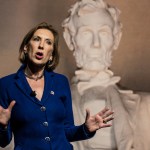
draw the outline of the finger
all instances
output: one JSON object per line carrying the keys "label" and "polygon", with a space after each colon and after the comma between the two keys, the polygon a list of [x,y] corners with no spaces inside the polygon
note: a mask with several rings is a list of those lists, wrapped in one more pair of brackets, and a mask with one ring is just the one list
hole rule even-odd
{"label": "finger", "polygon": [[101,110],[98,114],[98,115],[102,116],[104,114],[111,109],[105,107],[105,108]]}
{"label": "finger", "polygon": [[113,117],[109,117],[111,118],[107,118],[106,121],[108,122],[113,120],[115,118]]}
{"label": "finger", "polygon": [[114,119],[114,117],[110,117],[106,119],[103,119],[103,123],[106,124],[108,124],[106,123]]}
{"label": "finger", "polygon": [[107,124],[107,122],[99,116],[96,116],[97,123],[98,129],[112,126],[112,124],[111,123]]}
{"label": "finger", "polygon": [[102,128],[111,127],[113,125],[111,124],[102,124],[104,125],[100,127]]}
{"label": "finger", "polygon": [[113,125],[110,123],[106,123],[114,118],[110,117],[107,121],[107,119],[103,119],[99,116],[96,117],[96,118],[99,128],[109,127]]}
{"label": "finger", "polygon": [[14,106],[16,102],[16,101],[13,100],[8,107],[9,110],[12,111],[12,109]]}
{"label": "finger", "polygon": [[103,114],[102,118],[104,119],[108,117],[113,114],[114,114],[114,111],[110,111],[106,112],[105,114]]}
{"label": "finger", "polygon": [[88,109],[86,109],[86,119],[87,121],[90,117],[90,110]]}

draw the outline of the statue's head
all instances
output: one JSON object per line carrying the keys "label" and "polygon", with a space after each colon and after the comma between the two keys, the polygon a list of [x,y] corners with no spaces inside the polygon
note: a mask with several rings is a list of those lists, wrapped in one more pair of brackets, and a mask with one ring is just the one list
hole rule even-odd
{"label": "statue's head", "polygon": [[117,8],[113,7],[112,7],[107,4],[102,0],[82,0],[73,5],[73,6],[70,10],[70,14],[68,18],[64,20],[63,25],[62,25],[64,29],[64,37],[67,44],[70,50],[74,51],[75,61],[76,59],[77,67],[78,67],[85,70],[96,70],[101,71],[106,69],[111,65],[111,61],[112,51],[116,49],[117,49],[118,46],[121,38],[122,33],[121,30],[122,26],[118,19],[120,12]]}

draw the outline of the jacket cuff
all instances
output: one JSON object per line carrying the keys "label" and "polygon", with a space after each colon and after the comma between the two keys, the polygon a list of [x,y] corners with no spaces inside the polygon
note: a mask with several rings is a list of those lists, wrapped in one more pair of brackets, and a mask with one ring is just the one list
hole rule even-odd
{"label": "jacket cuff", "polygon": [[89,132],[89,131],[86,126],[87,125],[83,124],[83,130],[87,138],[92,138],[96,133],[96,131],[92,132]]}

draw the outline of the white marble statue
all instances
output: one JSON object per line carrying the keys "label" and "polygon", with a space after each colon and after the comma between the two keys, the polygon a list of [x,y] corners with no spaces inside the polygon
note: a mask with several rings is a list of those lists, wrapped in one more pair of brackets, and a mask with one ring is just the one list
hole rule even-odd
{"label": "white marble statue", "polygon": [[150,115],[150,98],[149,94],[143,93],[134,93],[130,90],[122,90],[115,84],[120,81],[120,77],[114,76],[112,71],[109,68],[111,64],[112,52],[117,49],[121,38],[122,32],[122,26],[118,19],[120,12],[116,7],[112,7],[102,0],[82,0],[75,3],[70,10],[70,14],[69,17],[65,19],[62,25],[64,29],[64,38],[70,50],[74,51],[73,52],[78,69],[75,71],[75,75],[72,80],[72,88],[73,106],[75,118],[75,122],[80,123],[84,122],[85,114],[85,109],[90,108],[93,113],[105,106],[112,108],[115,112],[115,117],[112,127],[97,132],[94,138],[85,141],[74,143],[75,150],[150,150],[150,135],[147,134],[149,130],[150,120],[148,114]]}

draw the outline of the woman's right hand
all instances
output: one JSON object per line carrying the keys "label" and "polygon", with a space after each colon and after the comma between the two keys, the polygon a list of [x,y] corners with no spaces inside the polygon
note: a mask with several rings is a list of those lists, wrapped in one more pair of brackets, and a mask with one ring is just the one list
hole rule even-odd
{"label": "woman's right hand", "polygon": [[11,116],[11,113],[12,109],[14,106],[16,102],[13,100],[10,104],[7,109],[4,109],[1,105],[0,108],[0,124],[4,126],[5,127],[7,127],[9,120]]}

